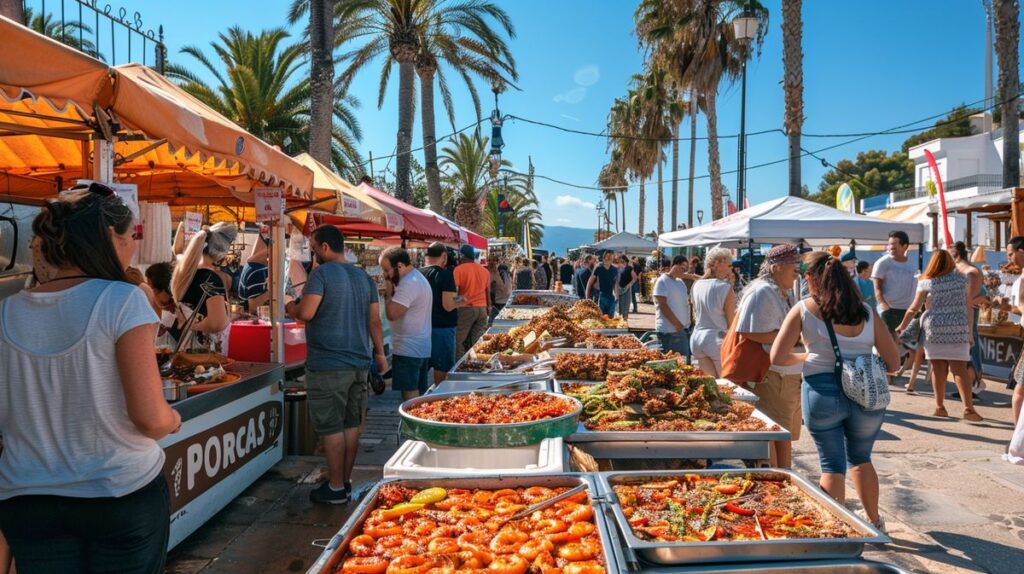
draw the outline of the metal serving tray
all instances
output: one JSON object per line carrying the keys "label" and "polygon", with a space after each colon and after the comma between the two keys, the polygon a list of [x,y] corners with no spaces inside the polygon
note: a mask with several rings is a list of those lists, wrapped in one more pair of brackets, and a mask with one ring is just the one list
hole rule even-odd
{"label": "metal serving tray", "polygon": [[351,541],[361,530],[361,526],[377,506],[377,494],[383,485],[393,483],[419,490],[431,487],[477,489],[498,489],[537,486],[552,487],[573,487],[587,483],[591,504],[594,508],[594,518],[602,544],[604,562],[609,572],[617,571],[613,546],[619,542],[612,535],[601,507],[598,487],[592,476],[575,473],[562,473],[552,475],[492,476],[449,478],[400,479],[383,480],[374,486],[327,545],[316,562],[310,567],[306,574],[334,574],[338,569]]}
{"label": "metal serving tray", "polygon": [[537,290],[514,290],[510,292],[508,300],[510,304],[514,305],[515,298],[519,295],[528,295],[537,296],[551,300],[565,299],[554,304],[563,304],[561,303],[572,304],[580,299],[577,295],[564,292],[558,293],[553,291]]}
{"label": "metal serving tray", "polygon": [[755,476],[784,476],[804,493],[864,537],[840,539],[808,539],[744,541],[677,542],[654,542],[641,540],[635,536],[612,488],[618,484],[690,474],[717,476],[725,473],[736,474],[736,469],[708,469],[710,470],[613,472],[597,473],[602,493],[611,509],[620,534],[629,549],[642,559],[656,564],[671,565],[694,563],[751,562],[801,559],[842,559],[859,557],[866,543],[884,544],[891,542],[889,538],[854,514],[795,472],[785,469],[759,469],[746,471]]}
{"label": "metal serving tray", "polygon": [[[724,379],[718,379],[716,382],[720,385],[727,384],[731,387],[730,398],[733,400],[756,403],[759,399],[757,395]],[[555,392],[564,393],[561,385],[574,384],[596,385],[601,383],[600,381],[582,380],[575,380],[569,379],[563,380],[554,378],[554,387]]]}
{"label": "metal serving tray", "polygon": [[[762,564],[737,564],[684,566],[641,566],[637,572],[641,574],[911,574],[907,571],[893,565],[879,562],[862,560],[816,560],[799,562],[791,561]],[[620,566],[620,570],[624,572],[630,571]]]}
{"label": "metal serving tray", "polygon": [[[571,433],[578,420],[582,407],[579,401],[574,398],[552,392],[546,394],[571,401],[575,407],[572,412],[558,417],[532,421],[504,424],[466,424],[432,421],[413,416],[408,412],[419,405],[466,395],[468,393],[458,393],[432,394],[411,399],[399,406],[399,413],[401,420],[400,431],[412,438],[437,445],[478,448],[497,448],[523,446],[539,443],[546,438],[563,438]],[[509,395],[516,391],[495,390],[497,391],[483,391],[479,394]]]}
{"label": "metal serving tray", "polygon": [[[591,442],[610,441],[633,442],[658,441],[691,441],[695,442],[708,441],[777,441],[792,440],[789,431],[783,429],[778,431],[596,431],[585,429],[581,421],[577,431],[566,440],[574,442]],[[764,420],[768,426],[778,424],[760,411],[755,409],[751,416]]]}
{"label": "metal serving tray", "polygon": [[515,372],[491,372],[467,371],[459,371],[460,366],[466,361],[470,360],[468,352],[464,354],[447,374],[447,380],[482,381],[495,382],[534,379],[544,380],[552,378],[554,372],[550,365],[529,373]]}
{"label": "metal serving tray", "polygon": [[[430,388],[427,394],[462,393],[479,390],[484,387],[504,383],[490,379],[470,379],[458,380],[449,378]],[[526,390],[553,392],[553,384],[550,377],[538,380],[531,380],[520,376],[516,383],[507,383],[511,385],[501,390],[517,391]]]}

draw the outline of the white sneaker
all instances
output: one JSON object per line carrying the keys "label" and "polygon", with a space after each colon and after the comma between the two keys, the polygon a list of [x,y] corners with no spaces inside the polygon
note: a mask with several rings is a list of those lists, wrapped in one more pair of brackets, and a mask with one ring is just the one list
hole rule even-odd
{"label": "white sneaker", "polygon": [[884,517],[879,513],[877,521],[871,521],[868,517],[866,513],[863,509],[860,509],[855,511],[858,517],[867,522],[873,526],[877,529],[883,534],[888,534],[887,529],[885,523]]}

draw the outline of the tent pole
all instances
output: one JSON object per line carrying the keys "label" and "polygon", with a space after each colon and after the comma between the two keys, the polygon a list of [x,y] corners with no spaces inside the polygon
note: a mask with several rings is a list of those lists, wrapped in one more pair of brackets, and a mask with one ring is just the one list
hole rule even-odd
{"label": "tent pole", "polygon": [[923,271],[923,243],[919,243],[918,246],[919,271]]}
{"label": "tent pole", "polygon": [[93,162],[92,179],[97,182],[106,184],[110,184],[114,183],[113,170],[115,158],[114,151],[116,140],[116,136],[109,140],[97,138],[93,140]]}
{"label": "tent pole", "polygon": [[272,362],[283,363],[285,359],[283,338],[284,328],[285,255],[286,250],[285,231],[284,225],[280,221],[272,223],[270,236],[269,283],[271,318],[271,346],[270,353]]}
{"label": "tent pole", "polygon": [[856,256],[856,241],[855,239],[851,239],[850,244],[850,252],[855,258]]}
{"label": "tent pole", "polygon": [[748,279],[753,281],[754,275],[753,271],[754,265],[753,256],[754,258],[753,241],[748,239],[748,252],[749,256],[748,263]]}

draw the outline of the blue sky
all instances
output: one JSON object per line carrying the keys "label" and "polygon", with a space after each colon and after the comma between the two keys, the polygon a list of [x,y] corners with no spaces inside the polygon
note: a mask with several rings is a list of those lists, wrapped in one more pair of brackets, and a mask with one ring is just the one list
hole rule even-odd
{"label": "blue sky", "polygon": [[[804,1],[804,34],[805,134],[830,134],[882,130],[943,113],[961,102],[974,102],[984,97],[985,20],[981,0],[860,0],[856,2]],[[521,91],[502,95],[502,112],[586,131],[602,131],[611,101],[625,92],[631,75],[641,70],[643,59],[632,31],[633,0],[497,0],[511,15],[518,33],[511,45],[519,66]],[[171,3],[138,3],[147,26],[164,25],[171,61],[190,62],[177,52],[182,45],[206,45],[233,24],[254,30],[286,25],[287,0],[254,0],[243,2],[181,0]],[[505,156],[524,172],[531,156],[538,175],[590,186],[607,157],[604,139],[564,133],[520,122],[505,122]],[[760,55],[748,65],[747,132],[781,127],[783,119],[781,20],[778,0],[766,0],[772,20]],[[358,77],[351,90],[362,102],[359,115],[365,135],[360,149],[377,157],[393,154],[397,120],[397,72],[381,111],[376,108],[378,65]],[[599,200],[599,192],[577,189],[538,179],[536,186],[546,224],[593,228],[596,218],[592,205]],[[786,194],[788,175],[785,161],[773,166],[748,170],[748,193],[753,204]],[[748,167],[787,157],[786,139],[779,133],[748,138]],[[834,163],[868,149],[896,150],[908,135],[876,136],[819,154]],[[720,88],[718,104],[719,134],[735,134],[739,125],[740,90],[738,84]],[[476,120],[467,91],[453,81],[458,128]],[[803,181],[815,190],[825,169],[814,158],[802,159]],[[695,185],[695,207],[710,217],[709,183],[704,177]],[[721,139],[722,171],[736,169],[736,139]],[[646,231],[656,224],[656,185],[647,184]],[[635,186],[627,195],[628,229],[637,230],[638,199]],[[852,138],[804,138],[804,148],[814,151]],[[707,175],[706,144],[698,141],[696,175]],[[680,221],[686,221],[685,182],[680,182]],[[453,131],[439,111],[437,122],[439,137]],[[681,176],[688,172],[688,142],[681,147]],[[490,94],[482,82],[485,115],[491,108]],[[734,191],[736,174],[726,174],[722,182]],[[421,145],[418,115],[413,147]],[[697,135],[704,135],[706,126],[701,115]],[[665,184],[667,210],[671,185]]]}

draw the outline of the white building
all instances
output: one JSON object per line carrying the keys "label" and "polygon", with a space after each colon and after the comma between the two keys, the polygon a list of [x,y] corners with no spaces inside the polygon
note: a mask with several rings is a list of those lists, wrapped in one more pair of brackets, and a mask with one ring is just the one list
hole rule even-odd
{"label": "white building", "polygon": [[[929,195],[929,182],[933,181],[933,173],[925,155],[926,150],[933,154],[943,183],[948,210],[976,207],[1008,202],[1009,193],[1002,193],[1002,129],[991,130],[991,114],[981,113],[970,117],[973,135],[960,137],[940,138],[916,146],[908,150],[909,158],[914,161],[914,187],[862,200],[860,209],[867,215],[899,221],[910,221],[922,223],[929,227],[928,238],[933,236],[932,224],[938,221],[928,214],[939,212],[938,197]],[[986,212],[949,215],[949,227],[954,240],[964,240],[973,245],[993,246],[996,242],[996,224]],[[1007,237],[1005,232],[1000,234],[1003,242]],[[941,240],[941,221],[938,233]]]}

